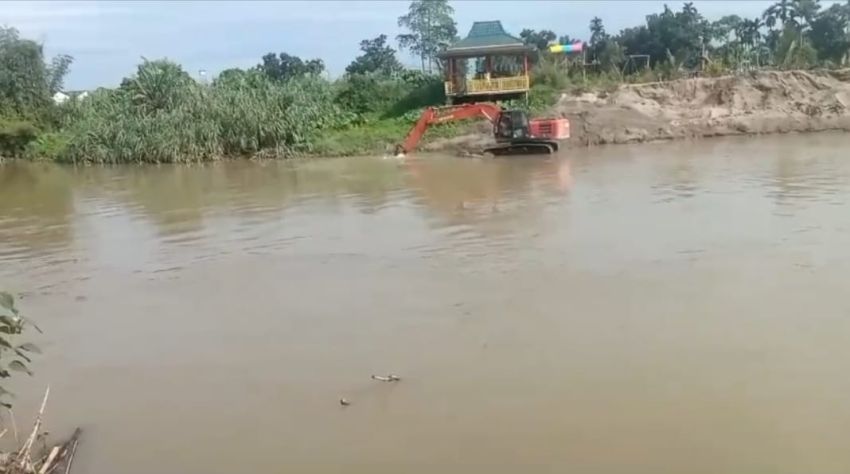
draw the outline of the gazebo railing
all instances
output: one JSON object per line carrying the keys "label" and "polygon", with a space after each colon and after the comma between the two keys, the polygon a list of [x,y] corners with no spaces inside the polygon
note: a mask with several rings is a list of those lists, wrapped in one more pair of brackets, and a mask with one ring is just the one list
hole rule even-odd
{"label": "gazebo railing", "polygon": [[445,82],[445,92],[447,96],[460,95],[485,94],[527,91],[530,86],[530,81],[527,75],[486,79],[469,79],[465,80],[465,86],[457,90],[454,83],[450,81]]}

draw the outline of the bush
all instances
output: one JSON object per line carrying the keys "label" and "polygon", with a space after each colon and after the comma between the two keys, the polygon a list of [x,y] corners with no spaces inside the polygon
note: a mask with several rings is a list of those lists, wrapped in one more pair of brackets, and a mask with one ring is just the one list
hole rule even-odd
{"label": "bush", "polygon": [[180,162],[215,159],[224,156],[247,156],[270,151],[277,156],[311,151],[320,131],[344,127],[354,122],[354,115],[344,110],[334,101],[336,94],[334,86],[326,80],[311,76],[285,81],[273,81],[255,71],[233,74],[209,87],[194,82],[175,64],[162,61],[145,61],[135,76],[126,79],[120,89],[98,91],[68,110],[70,115],[65,118],[69,138],[65,147],[57,152],[60,161],[109,163],[128,162]]}
{"label": "bush", "polygon": [[417,71],[413,71],[402,77],[407,87],[407,93],[390,108],[383,116],[390,118],[403,116],[413,110],[419,111],[425,107],[445,104],[446,100],[443,81],[440,77],[422,74]]}
{"label": "bush", "polygon": [[556,89],[564,89],[569,85],[570,81],[567,70],[562,67],[555,59],[547,58],[542,58],[531,71],[531,79],[533,84],[541,86],[545,86]]}
{"label": "bush", "polygon": [[[442,82],[438,77],[406,71],[391,77],[376,75],[351,75],[334,83],[313,75],[285,80],[271,80],[258,70],[229,70],[208,86],[197,83],[178,65],[166,60],[144,60],[134,75],[125,79],[119,88],[97,90],[84,99],[69,101],[56,109],[55,121],[60,131],[17,145],[16,155],[67,162],[122,163],[127,162],[174,163],[216,159],[225,156],[258,156],[282,157],[327,150],[340,154],[373,149],[382,143],[399,141],[424,106],[444,103]],[[349,137],[359,143],[347,143]],[[329,134],[340,139],[328,140]],[[357,126],[369,122],[369,127]]]}
{"label": "bush", "polygon": [[36,139],[39,133],[38,128],[30,122],[17,120],[0,119],[0,156],[11,157],[20,157],[23,153],[29,143]]}
{"label": "bush", "polygon": [[62,155],[66,152],[71,138],[69,134],[62,132],[49,132],[40,135],[33,141],[29,143],[24,151],[23,156],[28,159],[35,160],[45,159],[47,160],[58,161]]}
{"label": "bush", "polygon": [[413,109],[418,109],[426,106],[442,104],[445,100],[442,80],[437,77],[426,75],[417,71],[407,71],[396,77],[389,77],[370,74],[356,74],[347,76],[341,83],[336,100],[340,106],[358,115],[361,123],[367,121],[371,118],[395,118]]}

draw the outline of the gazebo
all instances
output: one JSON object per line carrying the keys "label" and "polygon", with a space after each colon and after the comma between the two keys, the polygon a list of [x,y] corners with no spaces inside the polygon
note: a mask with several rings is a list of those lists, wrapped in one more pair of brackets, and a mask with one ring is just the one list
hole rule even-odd
{"label": "gazebo", "polygon": [[467,37],[452,45],[437,56],[444,61],[445,93],[448,101],[453,104],[480,101],[490,101],[526,98],[530,87],[528,57],[534,50],[520,39],[510,35],[504,29],[500,21],[474,22]]}

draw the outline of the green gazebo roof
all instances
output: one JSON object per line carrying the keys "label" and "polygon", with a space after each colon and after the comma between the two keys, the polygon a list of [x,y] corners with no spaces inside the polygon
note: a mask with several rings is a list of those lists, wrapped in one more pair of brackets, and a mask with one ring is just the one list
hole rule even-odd
{"label": "green gazebo roof", "polygon": [[474,22],[466,38],[455,43],[439,54],[439,57],[473,56],[483,54],[502,53],[506,54],[528,52],[533,50],[520,39],[512,36],[505,31],[500,21],[483,21],[481,22]]}

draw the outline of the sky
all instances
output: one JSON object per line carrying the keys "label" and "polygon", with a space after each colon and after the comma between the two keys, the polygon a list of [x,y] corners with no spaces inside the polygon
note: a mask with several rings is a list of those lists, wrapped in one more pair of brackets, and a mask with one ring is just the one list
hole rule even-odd
{"label": "sky", "polygon": [[[340,75],[348,63],[359,54],[359,41],[384,33],[393,39],[401,32],[396,19],[406,13],[409,2],[404,0],[362,1],[315,0],[311,1],[258,1],[252,2],[206,1],[120,1],[116,2],[0,1],[0,25],[16,27],[22,36],[44,43],[47,56],[62,53],[75,57],[65,84],[67,90],[90,89],[101,86],[115,86],[125,77],[132,74],[142,57],[153,59],[166,57],[180,63],[195,77],[204,69],[210,77],[229,67],[252,67],[268,52],[286,52],[306,59],[317,57],[324,60],[331,76]],[[662,10],[664,2],[678,10],[683,2],[646,0],[639,1],[455,0],[450,2],[454,9],[460,35],[464,37],[475,20],[500,20],[509,32],[517,36],[523,28],[548,29],[560,34],[587,40],[589,19],[599,15],[610,33],[643,23],[645,15]],[[759,15],[771,2],[751,0],[694,0],[695,5],[709,20],[732,13],[751,17]],[[402,53],[403,62],[412,66],[418,62]]]}

